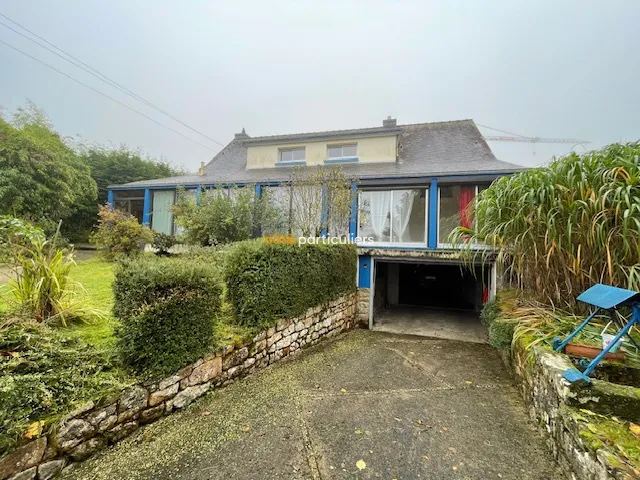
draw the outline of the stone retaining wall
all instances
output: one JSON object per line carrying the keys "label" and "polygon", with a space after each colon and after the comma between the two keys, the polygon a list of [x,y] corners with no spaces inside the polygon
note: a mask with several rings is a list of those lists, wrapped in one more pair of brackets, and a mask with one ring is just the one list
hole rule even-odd
{"label": "stone retaining wall", "polygon": [[139,384],[127,389],[118,396],[82,405],[65,417],[49,437],[42,437],[17,449],[0,460],[0,479],[23,480],[47,480],[54,477],[71,461],[81,461],[107,445],[119,441],[143,425],[154,421],[188,405],[211,389],[225,386],[239,378],[250,374],[298,351],[305,346],[314,344],[324,337],[331,337],[357,325],[356,315],[357,293],[341,297],[327,305],[313,308],[298,318],[280,320],[275,327],[263,331],[247,344],[227,347],[195,362],[161,381]]}
{"label": "stone retaining wall", "polygon": [[565,370],[574,367],[567,356],[536,347],[528,351],[517,339],[514,348],[502,350],[503,359],[515,375],[522,394],[530,406],[530,415],[545,433],[548,445],[563,468],[570,473],[570,478],[577,480],[630,480],[638,478],[629,467],[613,452],[604,447],[595,449],[587,444],[585,437],[581,434],[586,428],[573,417],[580,409],[592,405],[594,398],[589,394],[593,387],[585,388],[576,384],[570,384],[562,375]]}
{"label": "stone retaining wall", "polygon": [[369,328],[370,302],[370,288],[358,288],[357,295],[357,320],[359,325],[365,328]]}

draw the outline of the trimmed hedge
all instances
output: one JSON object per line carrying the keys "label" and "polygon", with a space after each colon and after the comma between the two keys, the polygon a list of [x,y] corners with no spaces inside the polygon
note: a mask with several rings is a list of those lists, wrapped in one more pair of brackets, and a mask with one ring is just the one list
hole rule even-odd
{"label": "trimmed hedge", "polygon": [[119,265],[116,271],[114,286],[115,301],[114,314],[122,323],[116,332],[118,348],[124,362],[137,373],[154,376],[172,373],[206,354],[211,348],[214,342],[215,318],[220,311],[222,286],[220,271],[215,265],[187,258],[155,258],[130,260]]}
{"label": "trimmed hedge", "polygon": [[355,291],[356,285],[357,251],[355,245],[308,245],[268,244],[262,239],[237,243],[226,254],[224,273],[227,289],[227,297],[234,309],[237,323],[248,327],[267,328],[276,324],[278,319],[296,317],[312,307],[326,303],[343,294]]}

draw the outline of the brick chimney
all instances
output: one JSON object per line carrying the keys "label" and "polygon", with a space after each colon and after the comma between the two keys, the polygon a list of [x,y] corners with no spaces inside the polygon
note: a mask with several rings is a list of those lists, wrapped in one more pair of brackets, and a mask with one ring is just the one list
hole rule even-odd
{"label": "brick chimney", "polygon": [[383,127],[388,128],[393,128],[397,126],[397,121],[396,119],[391,117],[392,116],[387,116],[387,118],[383,120]]}
{"label": "brick chimney", "polygon": [[235,135],[235,139],[239,139],[241,139],[239,140],[251,138],[250,137],[246,132],[244,126],[242,130],[240,133],[236,133]]}
{"label": "brick chimney", "polygon": [[205,174],[205,162],[202,161],[200,165],[200,167],[198,171],[198,175],[200,176],[204,176]]}

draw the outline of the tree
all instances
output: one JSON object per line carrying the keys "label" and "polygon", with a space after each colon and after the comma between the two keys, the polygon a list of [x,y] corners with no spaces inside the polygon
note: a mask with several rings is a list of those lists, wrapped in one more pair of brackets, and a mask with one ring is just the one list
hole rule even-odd
{"label": "tree", "polygon": [[293,233],[297,235],[310,236],[319,236],[323,230],[327,230],[329,235],[339,237],[348,235],[350,215],[354,193],[351,187],[351,181],[344,173],[340,167],[323,167],[312,169],[305,167],[297,167],[293,172],[291,178],[291,221]]}
{"label": "tree", "polygon": [[86,240],[88,234],[94,227],[98,219],[98,206],[107,203],[108,185],[115,184],[122,184],[137,181],[176,176],[186,174],[183,170],[172,167],[168,162],[148,157],[144,159],[140,153],[123,145],[116,149],[97,146],[81,147],[81,158],[90,167],[92,176],[97,185],[97,200],[88,198],[83,203],[64,230],[65,234],[76,240]]}
{"label": "tree", "polygon": [[66,221],[86,200],[95,201],[97,196],[97,186],[91,175],[89,167],[63,140],[58,133],[53,130],[50,122],[43,111],[30,103],[25,107],[21,107],[15,115],[12,124],[0,118],[0,213],[28,219],[41,226],[50,234],[54,231],[59,220]]}

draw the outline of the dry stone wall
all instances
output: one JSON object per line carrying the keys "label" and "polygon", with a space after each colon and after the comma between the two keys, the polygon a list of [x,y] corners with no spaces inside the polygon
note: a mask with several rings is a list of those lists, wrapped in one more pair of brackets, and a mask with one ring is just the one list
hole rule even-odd
{"label": "dry stone wall", "polygon": [[84,404],[66,416],[50,436],[40,438],[11,452],[0,460],[0,480],[47,480],[53,478],[70,462],[83,460],[107,445],[119,441],[137,429],[189,404],[212,388],[223,387],[240,378],[298,352],[303,347],[315,344],[323,338],[334,336],[356,325],[357,294],[353,293],[339,298],[327,305],[314,307],[298,318],[280,320],[275,327],[265,330],[244,345],[226,347],[159,381],[140,384],[127,389],[118,396]]}
{"label": "dry stone wall", "polygon": [[613,452],[604,447],[595,450],[588,445],[581,433],[584,428],[576,420],[573,415],[577,408],[592,407],[594,398],[592,389],[570,384],[563,376],[565,369],[575,368],[567,356],[537,347],[528,350],[515,339],[516,344],[511,348],[502,351],[503,360],[515,375],[521,391],[530,408],[530,414],[546,435],[548,445],[557,459],[574,480],[630,480],[638,478],[632,470]]}

